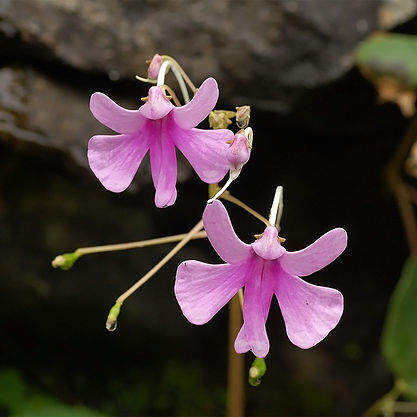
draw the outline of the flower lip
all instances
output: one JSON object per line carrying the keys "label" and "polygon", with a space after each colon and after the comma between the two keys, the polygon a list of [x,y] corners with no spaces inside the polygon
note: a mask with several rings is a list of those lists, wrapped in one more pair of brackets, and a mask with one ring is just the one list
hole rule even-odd
{"label": "flower lip", "polygon": [[145,117],[149,119],[155,120],[160,119],[166,116],[174,107],[164,93],[160,87],[154,86],[149,89],[148,95],[148,99],[144,105],[140,107],[139,112]]}
{"label": "flower lip", "polygon": [[282,256],[286,251],[281,245],[278,239],[278,230],[272,226],[268,226],[265,230],[261,237],[251,244],[254,251],[257,255],[266,260],[273,260],[278,258]]}

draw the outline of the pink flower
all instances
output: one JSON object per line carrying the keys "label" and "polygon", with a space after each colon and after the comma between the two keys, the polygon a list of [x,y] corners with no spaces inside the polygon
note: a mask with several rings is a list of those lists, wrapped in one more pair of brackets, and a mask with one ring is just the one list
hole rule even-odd
{"label": "pink flower", "polygon": [[203,216],[204,226],[211,244],[226,264],[213,265],[192,260],[184,262],[178,267],[175,286],[175,294],[184,315],[192,324],[205,324],[244,286],[243,325],[235,341],[235,351],[241,354],[250,350],[258,357],[265,357],[270,349],[265,326],[272,298],[275,293],[285,322],[287,334],[291,342],[300,348],[307,349],[324,339],[327,335],[338,323],[343,311],[343,295],[335,289],[312,285],[302,280],[298,276],[307,276],[325,267],[341,254],[346,247],[347,235],[344,229],[340,228],[333,229],[304,249],[296,252],[288,252],[280,245],[277,228],[271,226],[267,227],[262,235],[251,245],[243,243],[235,234],[226,210],[221,202],[216,201],[207,206]]}
{"label": "pink flower", "polygon": [[176,108],[165,95],[161,88],[154,86],[149,89],[148,101],[137,110],[128,110],[119,106],[102,93],[93,93],[90,102],[90,108],[94,116],[103,124],[119,133],[118,135],[98,135],[91,138],[88,145],[88,158],[91,169],[106,189],[115,192],[124,191],[131,183],[144,157],[149,149],[153,183],[156,189],[155,200],[156,207],[165,207],[174,204],[176,197],[177,165],[176,160],[176,147],[182,152],[202,180],[207,183],[215,183],[221,180],[229,170],[229,163],[226,156],[226,152],[229,146],[227,142],[233,139],[233,132],[227,129],[211,130],[203,130],[194,128],[206,118],[217,102],[219,92],[216,81],[210,77],[203,83],[189,104]]}

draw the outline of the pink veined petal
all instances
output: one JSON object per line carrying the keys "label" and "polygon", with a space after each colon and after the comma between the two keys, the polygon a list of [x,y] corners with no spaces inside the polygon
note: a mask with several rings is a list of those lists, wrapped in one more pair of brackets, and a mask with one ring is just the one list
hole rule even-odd
{"label": "pink veined petal", "polygon": [[161,119],[168,115],[174,107],[164,93],[160,87],[154,86],[149,89],[147,102],[138,109],[141,115],[147,118],[154,120]]}
{"label": "pink veined petal", "polygon": [[336,326],[340,319],[343,312],[343,297],[341,293],[335,289],[312,285],[295,276],[289,275],[277,265],[277,271],[278,281],[276,287],[276,294],[285,323],[287,334],[291,342],[302,349],[308,349],[315,345],[325,338],[332,329]]}
{"label": "pink veined petal", "polygon": [[249,258],[253,252],[250,245],[243,243],[237,236],[233,228],[228,214],[223,204],[220,201],[216,200],[212,203],[207,205],[203,214],[203,223],[209,240],[211,244],[223,261],[233,264],[242,262]]}
{"label": "pink veined petal", "polygon": [[337,228],[328,232],[304,249],[293,252],[286,252],[280,259],[280,263],[283,269],[290,274],[298,276],[307,276],[323,268],[337,258],[344,250],[347,244],[347,234],[345,230],[341,228]]}
{"label": "pink veined petal", "polygon": [[106,126],[119,133],[133,133],[138,131],[142,127],[145,120],[138,110],[131,110],[125,109],[118,105],[104,94],[97,92],[90,97],[90,109],[96,119]]}
{"label": "pink veined petal", "polygon": [[176,280],[174,290],[177,300],[184,315],[191,323],[200,325],[209,321],[238,291],[243,285],[245,277],[245,268],[241,265],[231,265],[227,264],[213,265],[192,260],[181,263],[177,269]]}
{"label": "pink veined petal", "polygon": [[153,130],[151,134],[152,140],[150,147],[150,155],[151,169],[153,181],[156,190],[155,197],[155,205],[160,208],[166,207],[174,204],[177,194],[176,188],[177,174],[177,165],[175,147],[169,135],[169,128],[170,124],[165,121],[156,121],[150,122]]}
{"label": "pink veined petal", "polygon": [[88,159],[90,167],[105,188],[113,192],[119,192],[123,191],[129,186],[135,175],[138,168],[149,148],[146,135],[123,135],[98,135],[91,138],[88,144]]}
{"label": "pink veined petal", "polygon": [[252,248],[258,256],[266,260],[271,260],[276,259],[282,256],[286,252],[278,240],[278,231],[274,226],[269,226],[265,228],[265,229],[261,237],[251,244]]}
{"label": "pink veined petal", "polygon": [[226,156],[228,146],[227,142],[233,139],[233,132],[227,129],[207,130],[198,129],[184,130],[177,128],[174,139],[176,145],[190,163],[203,182],[210,183],[216,183],[223,179],[226,174],[229,170],[229,163]]}
{"label": "pink veined petal", "polygon": [[248,263],[249,267],[245,275],[248,277],[245,283],[243,310],[244,324],[244,338],[248,346],[239,345],[239,338],[235,343],[235,350],[239,353],[241,347],[245,347],[249,346],[254,355],[258,357],[265,357],[269,351],[269,342],[265,326],[267,315],[263,314],[265,309],[269,310],[270,301],[272,296],[272,288],[268,280],[270,275],[263,272],[265,261],[254,255],[252,260]]}
{"label": "pink veined petal", "polygon": [[[266,321],[268,317],[271,302],[273,293],[274,285],[273,277],[271,274],[271,267],[272,267],[270,262],[264,262],[262,277],[261,300],[263,319],[263,325],[265,326]],[[245,324],[243,324],[236,338],[234,345],[235,349],[237,353],[244,353],[250,351],[251,347],[247,340],[246,332],[245,328]],[[269,340],[268,345],[269,347]]]}
{"label": "pink veined petal", "polygon": [[206,118],[215,106],[219,95],[218,85],[214,78],[207,78],[202,84],[190,102],[183,106],[174,108],[173,110],[174,120],[181,128],[186,129],[194,128]]}

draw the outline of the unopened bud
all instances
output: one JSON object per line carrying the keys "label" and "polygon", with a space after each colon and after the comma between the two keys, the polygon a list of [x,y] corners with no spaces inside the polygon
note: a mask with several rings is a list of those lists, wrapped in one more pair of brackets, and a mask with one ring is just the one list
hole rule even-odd
{"label": "unopened bud", "polygon": [[148,71],[148,78],[151,79],[157,79],[161,66],[163,62],[163,58],[158,54],[155,54],[149,64]]}
{"label": "unopened bud", "polygon": [[115,305],[112,307],[108,315],[106,322],[106,329],[111,332],[116,330],[117,326],[117,319],[122,305],[121,303],[116,301]]}
{"label": "unopened bud", "polygon": [[230,176],[233,180],[239,175],[242,168],[244,164],[246,164],[250,157],[250,147],[246,136],[238,132],[234,137],[234,138],[230,146],[227,151],[226,156],[230,164]]}
{"label": "unopened bud", "polygon": [[58,267],[64,270],[69,270],[73,265],[79,257],[80,255],[75,252],[71,252],[73,253],[68,253],[60,255],[59,255],[52,261],[52,265],[54,268],[58,268]]}
{"label": "unopened bud", "polygon": [[210,112],[209,117],[209,124],[211,128],[216,129],[224,129],[228,127],[232,122],[230,119],[234,117],[236,113],[232,111],[224,110],[215,110]]}
{"label": "unopened bud", "polygon": [[266,372],[266,364],[264,359],[262,358],[258,358],[257,356],[253,362],[249,370],[249,377],[248,381],[251,386],[259,386],[261,382],[261,379]]}
{"label": "unopened bud", "polygon": [[239,128],[243,129],[247,127],[249,125],[251,108],[247,105],[243,105],[245,106],[236,107],[236,123]]}

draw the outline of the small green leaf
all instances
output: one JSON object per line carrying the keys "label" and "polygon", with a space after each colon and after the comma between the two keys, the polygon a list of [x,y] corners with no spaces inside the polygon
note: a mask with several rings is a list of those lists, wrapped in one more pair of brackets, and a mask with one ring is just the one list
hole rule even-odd
{"label": "small green leaf", "polygon": [[266,364],[264,359],[262,358],[258,358],[257,356],[253,362],[249,370],[249,376],[248,380],[250,385],[253,386],[259,386],[261,382],[261,379],[266,372]]}
{"label": "small green leaf", "polygon": [[368,75],[370,78],[379,77],[388,77],[394,79],[405,88],[417,88],[417,35],[410,35],[391,33],[385,33],[367,39],[360,44],[356,54],[356,60],[357,64],[363,73]]}
{"label": "small green leaf", "polygon": [[413,389],[417,389],[417,258],[411,257],[405,262],[400,279],[395,289],[390,302],[382,336],[382,352],[387,363],[397,378],[401,378]]}

